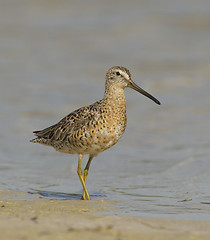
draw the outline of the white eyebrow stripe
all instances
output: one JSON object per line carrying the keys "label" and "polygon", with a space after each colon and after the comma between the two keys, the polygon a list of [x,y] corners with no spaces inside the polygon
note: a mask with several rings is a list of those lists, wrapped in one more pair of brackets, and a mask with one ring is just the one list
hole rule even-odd
{"label": "white eyebrow stripe", "polygon": [[119,70],[120,73],[124,78],[129,79],[129,77],[127,73],[121,70]]}

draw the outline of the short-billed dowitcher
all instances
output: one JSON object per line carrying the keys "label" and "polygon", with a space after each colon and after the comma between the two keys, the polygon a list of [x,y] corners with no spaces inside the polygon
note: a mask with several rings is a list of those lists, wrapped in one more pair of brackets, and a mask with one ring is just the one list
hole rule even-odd
{"label": "short-billed dowitcher", "polygon": [[[77,172],[83,188],[82,200],[83,199],[91,200],[86,187],[86,181],[89,169],[92,159],[102,152],[116,144],[124,132],[126,127],[127,118],[126,113],[126,101],[124,93],[124,88],[129,87],[135,90],[151,99],[156,103],[160,105],[159,101],[134,83],[131,79],[131,75],[128,69],[118,66],[113,66],[106,74],[105,91],[104,98],[96,102],[91,105],[80,108],[74,111],[65,117],[56,124],[40,131],[34,131],[34,134],[38,137],[30,141],[34,143],[39,143],[53,147],[58,151],[73,154],[78,154],[78,167]],[[85,154],[89,154],[89,159],[84,170],[84,176],[81,169],[81,160]]]}

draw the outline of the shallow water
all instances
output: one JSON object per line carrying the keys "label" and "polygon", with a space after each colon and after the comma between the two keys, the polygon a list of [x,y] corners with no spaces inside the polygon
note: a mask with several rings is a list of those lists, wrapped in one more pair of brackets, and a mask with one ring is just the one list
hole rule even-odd
{"label": "shallow water", "polygon": [[[159,106],[130,89],[126,90],[128,120],[126,132],[118,144],[93,160],[88,178],[88,189],[93,199],[117,200],[117,209],[112,213],[143,217],[163,217],[181,219],[195,219],[210,220],[210,133],[209,129],[210,113],[210,52],[209,48],[210,30],[210,2],[205,0],[199,2],[189,1],[121,1],[121,4],[108,1],[46,1],[1,1],[0,6],[0,54],[0,109],[1,113],[0,150],[0,189],[42,193],[45,197],[78,198],[82,191],[76,172],[77,166],[77,156],[62,154],[41,145],[29,143],[33,130],[41,129],[53,124],[78,107],[92,103],[103,96],[104,88],[104,76],[107,69],[114,65],[122,65],[129,68],[134,81],[161,101],[163,105]],[[83,164],[87,161],[85,157]]]}

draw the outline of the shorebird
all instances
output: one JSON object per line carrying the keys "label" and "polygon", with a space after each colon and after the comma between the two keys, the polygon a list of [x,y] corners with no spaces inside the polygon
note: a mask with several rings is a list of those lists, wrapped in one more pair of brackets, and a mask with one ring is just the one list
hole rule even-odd
{"label": "shorebird", "polygon": [[[124,67],[119,66],[111,67],[106,74],[105,91],[103,99],[96,102],[88,106],[82,107],[72,112],[57,123],[56,124],[45,129],[33,132],[37,137],[30,142],[38,143],[54,147],[58,151],[71,154],[78,154],[78,165],[77,172],[83,188],[82,199],[90,200],[90,197],[86,187],[86,182],[90,165],[93,158],[97,156],[100,153],[108,149],[118,142],[118,141],[124,132],[126,127],[127,118],[126,113],[126,100],[124,92],[124,89],[128,87],[133,89],[149,98],[159,105],[161,104],[157,99],[141,88],[132,81],[130,71]],[[84,155],[88,154],[89,158],[83,173],[81,167],[81,161]]]}

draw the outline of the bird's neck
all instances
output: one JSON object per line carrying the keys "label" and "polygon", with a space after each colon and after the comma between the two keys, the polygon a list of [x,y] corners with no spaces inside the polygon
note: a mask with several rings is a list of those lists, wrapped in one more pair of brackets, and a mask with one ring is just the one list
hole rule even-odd
{"label": "bird's neck", "polygon": [[108,102],[112,102],[114,105],[119,107],[119,105],[124,106],[126,109],[126,99],[125,97],[124,90],[125,89],[121,88],[111,85],[110,86],[106,86],[104,97],[104,99]]}
{"label": "bird's neck", "polygon": [[119,139],[125,130],[126,126],[127,119],[126,112],[126,101],[124,91],[124,89],[122,88],[117,87],[113,86],[106,86],[103,102],[105,105],[106,110],[107,108],[107,113],[109,117],[109,121],[115,130],[116,131],[115,133],[117,137],[117,139]]}

